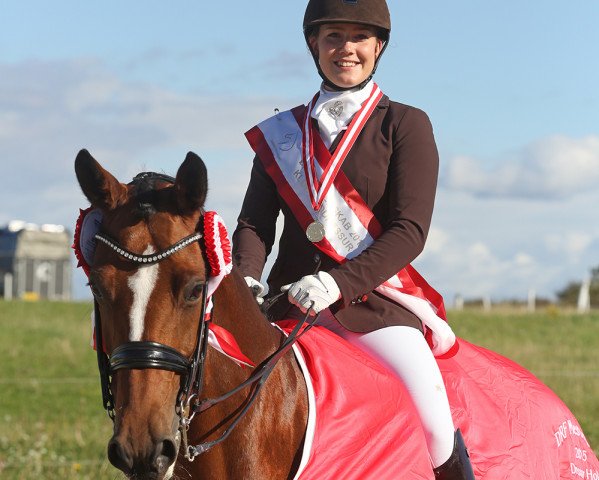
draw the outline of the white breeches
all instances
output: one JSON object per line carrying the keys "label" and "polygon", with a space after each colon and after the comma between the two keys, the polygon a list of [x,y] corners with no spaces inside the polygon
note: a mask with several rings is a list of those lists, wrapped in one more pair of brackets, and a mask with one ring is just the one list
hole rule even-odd
{"label": "white breeches", "polygon": [[448,460],[453,450],[455,429],[446,392],[440,371],[430,348],[421,332],[415,328],[404,326],[391,326],[367,333],[352,332],[344,328],[327,309],[320,314],[317,324],[330,330],[367,353],[398,377],[404,384],[413,400],[423,426],[431,461],[434,467],[438,467]]}

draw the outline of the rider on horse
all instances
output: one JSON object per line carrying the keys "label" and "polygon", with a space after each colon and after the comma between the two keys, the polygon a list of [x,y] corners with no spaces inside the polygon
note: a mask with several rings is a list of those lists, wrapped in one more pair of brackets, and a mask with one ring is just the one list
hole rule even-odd
{"label": "rider on horse", "polygon": [[277,258],[268,278],[270,298],[280,291],[288,292],[286,298],[273,304],[269,312],[273,320],[319,314],[318,324],[332,331],[371,355],[398,377],[410,392],[423,426],[436,479],[474,479],[474,475],[461,434],[455,429],[445,388],[435,357],[451,351],[456,339],[445,320],[441,297],[409,265],[422,251],[430,226],[438,174],[438,154],[430,121],[422,110],[389,100],[372,79],[390,37],[391,23],[386,0],[309,0],[303,23],[304,36],[323,82],[310,104],[277,114],[246,134],[256,154],[248,188],[233,238],[235,260],[250,286],[262,295],[265,289],[259,280],[275,239],[276,218],[282,209],[285,217]]}

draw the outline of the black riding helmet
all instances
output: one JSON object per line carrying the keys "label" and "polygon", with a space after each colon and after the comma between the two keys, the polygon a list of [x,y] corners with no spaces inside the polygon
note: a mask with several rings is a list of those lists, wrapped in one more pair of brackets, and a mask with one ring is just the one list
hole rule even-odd
{"label": "black riding helmet", "polygon": [[346,90],[350,88],[337,86],[326,77],[322,71],[317,57],[310,47],[309,38],[317,32],[318,26],[327,23],[353,23],[362,24],[374,27],[378,30],[378,36],[383,41],[383,45],[370,76],[358,86],[361,88],[371,79],[375,72],[379,61],[388,43],[391,29],[391,20],[386,0],[309,0],[306,10],[303,23],[303,29],[306,42],[311,52],[319,74],[327,85],[336,90]]}

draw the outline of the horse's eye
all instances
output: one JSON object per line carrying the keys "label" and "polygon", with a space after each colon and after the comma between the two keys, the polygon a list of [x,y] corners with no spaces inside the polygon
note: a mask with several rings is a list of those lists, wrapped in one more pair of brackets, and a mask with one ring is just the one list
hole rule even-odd
{"label": "horse's eye", "polygon": [[202,297],[202,293],[204,285],[204,283],[200,282],[195,282],[189,286],[185,295],[185,300],[188,302],[197,302]]}

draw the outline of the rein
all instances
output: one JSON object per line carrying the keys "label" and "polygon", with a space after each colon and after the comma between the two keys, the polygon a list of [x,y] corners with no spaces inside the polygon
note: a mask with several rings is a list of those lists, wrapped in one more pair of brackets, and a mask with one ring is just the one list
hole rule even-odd
{"label": "rein", "polygon": [[195,446],[184,445],[187,460],[193,461],[195,457],[200,455],[225,440],[247,412],[254,402],[276,364],[288,351],[298,339],[314,326],[318,318],[318,314],[313,320],[308,321],[309,313],[306,313],[305,317],[298,323],[275,352],[265,359],[249,377],[243,382],[225,394],[221,396],[211,399],[206,399],[196,402],[192,407],[193,412],[189,419],[189,423],[197,412],[202,412],[219,403],[229,398],[240,391],[252,385],[253,389],[248,398],[244,407],[227,428],[220,437],[212,441],[204,442]]}

